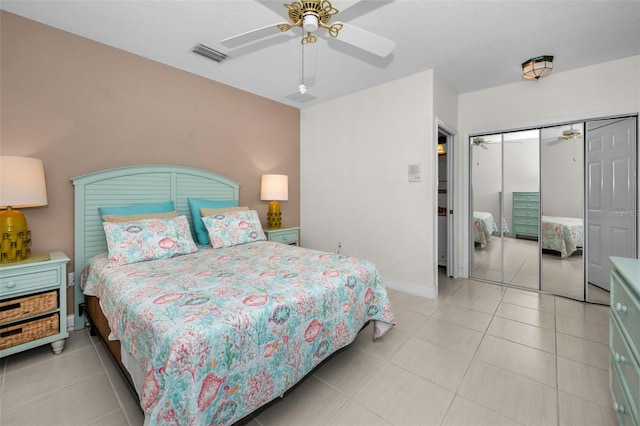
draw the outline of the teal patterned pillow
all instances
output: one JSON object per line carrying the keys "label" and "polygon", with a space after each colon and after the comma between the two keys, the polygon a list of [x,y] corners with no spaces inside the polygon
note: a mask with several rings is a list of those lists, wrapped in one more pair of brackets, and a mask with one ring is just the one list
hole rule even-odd
{"label": "teal patterned pillow", "polygon": [[108,249],[109,267],[156,259],[161,259],[196,252],[197,247],[192,238],[187,216],[179,216],[171,219],[149,219],[127,222],[104,222],[103,226],[105,231]]}
{"label": "teal patterned pillow", "polygon": [[188,203],[191,211],[195,234],[198,241],[201,245],[208,245],[209,241],[207,232],[201,220],[202,216],[200,210],[202,208],[217,208],[234,207],[238,206],[238,200],[210,200],[204,199],[188,198]]}
{"label": "teal patterned pillow", "polygon": [[257,212],[254,210],[248,210],[244,211],[236,211],[204,217],[201,219],[206,227],[211,244],[213,248],[229,247],[250,242],[266,240]]}

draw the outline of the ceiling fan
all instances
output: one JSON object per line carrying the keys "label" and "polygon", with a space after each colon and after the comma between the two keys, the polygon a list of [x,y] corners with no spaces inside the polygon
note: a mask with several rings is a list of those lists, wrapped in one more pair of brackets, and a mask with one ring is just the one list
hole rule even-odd
{"label": "ceiling fan", "polygon": [[334,8],[329,0],[303,0],[283,4],[288,12],[289,22],[279,23],[256,29],[222,40],[221,44],[226,47],[233,48],[241,46],[281,32],[285,32],[297,27],[302,28],[303,34],[301,41],[303,45],[317,42],[316,30],[320,28],[326,31],[331,37],[381,57],[387,57],[395,47],[395,42],[386,38],[343,22],[330,22],[340,12]]}

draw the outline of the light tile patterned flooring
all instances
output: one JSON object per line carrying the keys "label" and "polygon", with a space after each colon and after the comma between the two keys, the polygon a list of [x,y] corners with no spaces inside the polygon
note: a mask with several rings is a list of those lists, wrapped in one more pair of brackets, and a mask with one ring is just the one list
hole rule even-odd
{"label": "light tile patterned flooring", "polygon": [[[583,257],[581,252],[577,251],[567,258],[560,258],[557,252],[546,251],[540,256],[539,252],[538,241],[505,236],[503,240],[504,249],[502,250],[500,236],[493,236],[485,248],[476,247],[474,251],[474,259],[471,276],[483,280],[509,283],[515,286],[533,289],[538,289],[540,272],[542,276],[542,288],[544,292],[561,295],[583,301],[584,294],[583,273]],[[608,304],[610,293],[594,285],[589,284],[587,297],[590,301],[603,304]]]}
{"label": "light tile patterned flooring", "polygon": [[[479,282],[441,277],[438,300],[424,299],[390,289],[389,293],[397,319],[397,326],[380,340],[373,342],[370,326],[361,332],[354,344],[331,357],[285,395],[240,423],[249,425],[615,425],[615,418],[608,383],[608,307],[585,304],[567,299]],[[55,356],[48,345],[0,360],[0,425],[142,425],[143,417],[137,403],[102,344],[84,331],[73,332],[62,355]]]}

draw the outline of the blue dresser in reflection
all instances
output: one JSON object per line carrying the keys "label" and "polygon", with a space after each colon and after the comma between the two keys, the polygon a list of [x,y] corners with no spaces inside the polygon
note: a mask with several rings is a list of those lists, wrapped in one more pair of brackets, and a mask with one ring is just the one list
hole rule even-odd
{"label": "blue dresser in reflection", "polygon": [[512,234],[517,237],[538,238],[539,218],[539,192],[513,192],[512,209]]}

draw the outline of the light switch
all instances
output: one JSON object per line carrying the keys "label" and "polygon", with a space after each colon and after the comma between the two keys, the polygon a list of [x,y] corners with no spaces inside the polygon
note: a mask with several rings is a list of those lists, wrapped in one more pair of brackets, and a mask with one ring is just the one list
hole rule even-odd
{"label": "light switch", "polygon": [[411,182],[418,182],[422,181],[422,168],[421,164],[410,164],[408,167],[408,181]]}

